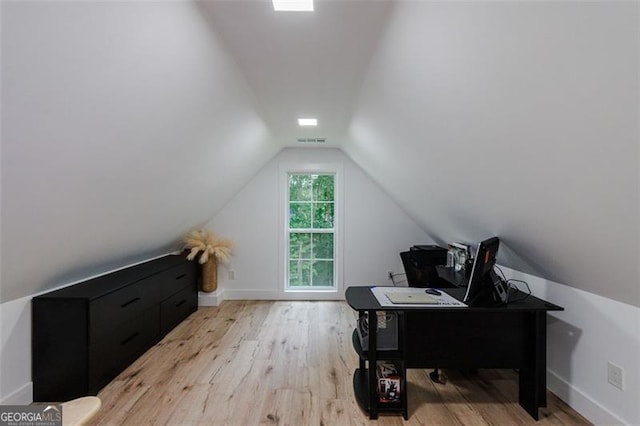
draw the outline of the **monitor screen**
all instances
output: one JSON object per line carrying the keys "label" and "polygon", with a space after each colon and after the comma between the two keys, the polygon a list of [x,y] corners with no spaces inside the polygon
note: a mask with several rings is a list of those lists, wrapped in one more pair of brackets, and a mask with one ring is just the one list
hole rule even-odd
{"label": "monitor screen", "polygon": [[494,267],[499,246],[499,241],[498,237],[494,237],[480,242],[477,249],[468,284],[466,293],[463,302],[469,305],[474,304],[477,300],[483,296],[488,296],[492,294],[493,290],[493,280],[491,276]]}

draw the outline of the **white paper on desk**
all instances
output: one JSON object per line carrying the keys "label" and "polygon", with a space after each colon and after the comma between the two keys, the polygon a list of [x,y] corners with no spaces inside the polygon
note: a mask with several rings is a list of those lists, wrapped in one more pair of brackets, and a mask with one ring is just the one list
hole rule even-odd
{"label": "white paper on desk", "polygon": [[443,290],[439,290],[442,294],[438,296],[433,296],[437,301],[437,303],[430,303],[422,304],[416,303],[406,304],[392,303],[386,295],[388,293],[396,293],[421,294],[425,293],[425,288],[407,287],[399,287],[383,286],[381,287],[372,287],[371,291],[381,306],[406,307],[444,307],[448,308],[455,307],[466,307],[467,305],[449,295]]}

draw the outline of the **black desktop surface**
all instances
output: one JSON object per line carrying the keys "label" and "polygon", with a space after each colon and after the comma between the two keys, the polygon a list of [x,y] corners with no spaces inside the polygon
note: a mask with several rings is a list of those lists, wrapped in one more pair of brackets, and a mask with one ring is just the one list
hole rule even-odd
{"label": "black desktop surface", "polygon": [[[457,311],[461,310],[486,311],[497,311],[501,312],[514,311],[562,311],[564,308],[535,297],[531,295],[525,298],[526,294],[518,291],[511,294],[511,300],[519,300],[511,302],[506,305],[483,306],[461,307],[446,307],[404,306],[400,307],[394,306],[381,306],[378,301],[371,291],[371,287],[348,287],[346,290],[346,299],[350,307],[358,311],[367,311],[371,310],[382,311],[391,311],[395,310],[408,311],[415,310],[436,309],[439,311]],[[466,287],[458,287],[456,288],[446,288],[442,290],[458,300],[462,300],[466,291]]]}
{"label": "black desktop surface", "polygon": [[[510,302],[506,305],[489,305],[468,307],[465,309],[492,310],[502,310],[506,309],[512,311],[523,310],[558,311],[565,310],[561,307],[517,290],[512,289],[509,298]],[[452,267],[443,266],[436,266],[439,279],[443,281],[443,286],[434,287],[442,290],[458,300],[462,301],[465,295],[468,278],[463,271],[457,271]],[[347,297],[351,307],[356,310],[405,310],[405,308],[400,309],[392,306],[381,306],[375,297],[371,292],[369,287],[350,287],[346,289],[353,297]],[[406,307],[407,310],[425,309],[424,306]],[[458,307],[446,308],[438,307],[439,310],[445,309],[454,310],[461,309]],[[358,306],[351,305],[351,302],[356,303]]]}

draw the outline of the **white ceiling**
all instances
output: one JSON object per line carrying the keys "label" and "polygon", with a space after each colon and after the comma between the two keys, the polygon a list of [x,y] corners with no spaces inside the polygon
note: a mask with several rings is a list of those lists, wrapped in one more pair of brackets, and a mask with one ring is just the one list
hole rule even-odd
{"label": "white ceiling", "polygon": [[[299,146],[297,138],[327,138],[326,146],[339,146],[346,137],[365,74],[388,20],[393,4],[388,1],[315,1],[315,10],[311,12],[275,12],[270,1],[214,1],[198,3],[211,24],[213,29],[236,62],[256,97],[258,108],[277,141],[287,146]],[[299,128],[296,120],[300,117],[316,117],[320,124],[315,128]]]}

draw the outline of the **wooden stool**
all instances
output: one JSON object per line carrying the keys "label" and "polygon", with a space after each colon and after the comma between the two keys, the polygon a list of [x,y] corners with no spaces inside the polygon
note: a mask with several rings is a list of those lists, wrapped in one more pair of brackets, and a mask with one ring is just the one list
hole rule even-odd
{"label": "wooden stool", "polygon": [[101,406],[101,401],[98,397],[92,396],[88,396],[75,399],[61,404],[62,408],[62,414],[63,426],[78,426],[85,425],[99,410]]}

